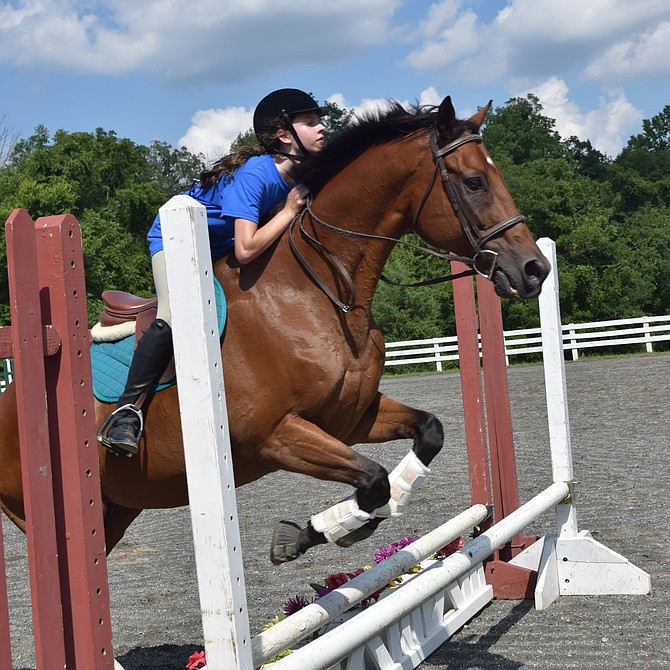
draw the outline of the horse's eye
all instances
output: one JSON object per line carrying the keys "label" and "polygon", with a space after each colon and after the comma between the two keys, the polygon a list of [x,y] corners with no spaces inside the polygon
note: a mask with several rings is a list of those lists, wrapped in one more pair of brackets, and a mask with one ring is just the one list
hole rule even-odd
{"label": "horse's eye", "polygon": [[481,177],[472,177],[464,180],[465,185],[469,190],[474,191],[480,190],[484,188],[484,183]]}

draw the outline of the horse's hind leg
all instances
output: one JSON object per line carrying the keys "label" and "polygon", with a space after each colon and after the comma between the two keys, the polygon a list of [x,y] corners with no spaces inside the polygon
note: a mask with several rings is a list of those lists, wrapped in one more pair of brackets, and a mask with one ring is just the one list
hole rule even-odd
{"label": "horse's hind leg", "polygon": [[309,475],[319,479],[342,482],[352,486],[357,490],[354,494],[320,515],[315,515],[304,529],[292,523],[283,522],[275,532],[271,552],[271,561],[277,564],[295,559],[313,546],[337,539],[365,523],[373,517],[374,510],[386,504],[390,494],[388,473],[381,465],[356,452],[352,448],[328,434],[313,424],[295,415],[291,415],[285,419],[265,443],[260,453],[263,465]]}

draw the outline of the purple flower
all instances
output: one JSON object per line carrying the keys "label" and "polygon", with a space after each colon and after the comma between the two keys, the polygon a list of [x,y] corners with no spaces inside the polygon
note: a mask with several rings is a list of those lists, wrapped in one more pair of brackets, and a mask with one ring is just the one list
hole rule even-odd
{"label": "purple flower", "polygon": [[418,539],[418,538],[410,536],[404,538],[385,547],[380,547],[376,552],[374,558],[376,564],[388,558],[398,551],[406,547]]}
{"label": "purple flower", "polygon": [[374,559],[375,563],[379,563],[393,555],[395,553],[395,549],[393,545],[390,545],[385,547],[381,547],[375,552]]}
{"label": "purple flower", "polygon": [[395,543],[396,547],[396,551],[401,550],[414,542],[419,538],[412,536],[403,538]]}
{"label": "purple flower", "polygon": [[295,597],[291,598],[283,605],[282,610],[287,617],[302,609],[312,603],[308,599],[301,595],[296,595]]}

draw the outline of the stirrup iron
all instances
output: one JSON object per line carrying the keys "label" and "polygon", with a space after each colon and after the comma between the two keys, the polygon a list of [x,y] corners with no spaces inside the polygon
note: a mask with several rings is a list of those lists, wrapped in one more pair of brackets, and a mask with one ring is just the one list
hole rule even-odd
{"label": "stirrup iron", "polygon": [[[108,450],[117,455],[122,455],[127,457],[131,457],[136,454],[144,428],[143,414],[141,409],[136,408],[134,404],[130,403],[117,408],[111,413],[108,416],[101,425],[97,433],[97,440]],[[109,440],[107,436],[113,420],[116,414],[126,410],[132,411],[139,419],[139,429],[137,435],[137,442],[135,451],[133,452],[118,446]]]}

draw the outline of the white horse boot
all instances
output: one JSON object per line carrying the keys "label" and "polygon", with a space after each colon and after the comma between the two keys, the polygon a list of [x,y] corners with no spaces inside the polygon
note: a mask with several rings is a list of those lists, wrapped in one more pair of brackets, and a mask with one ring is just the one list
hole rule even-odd
{"label": "white horse boot", "polygon": [[431,472],[430,468],[423,464],[413,451],[410,451],[389,475],[389,482],[391,486],[391,496],[388,503],[382,507],[375,510],[375,517],[380,518],[397,517],[404,513],[412,497],[421,485],[426,476]]}
{"label": "white horse boot", "polygon": [[372,519],[374,515],[360,509],[357,501],[356,494],[352,494],[324,511],[311,517],[311,524],[314,530],[323,534],[328,542],[336,542],[353,531],[359,528]]}

